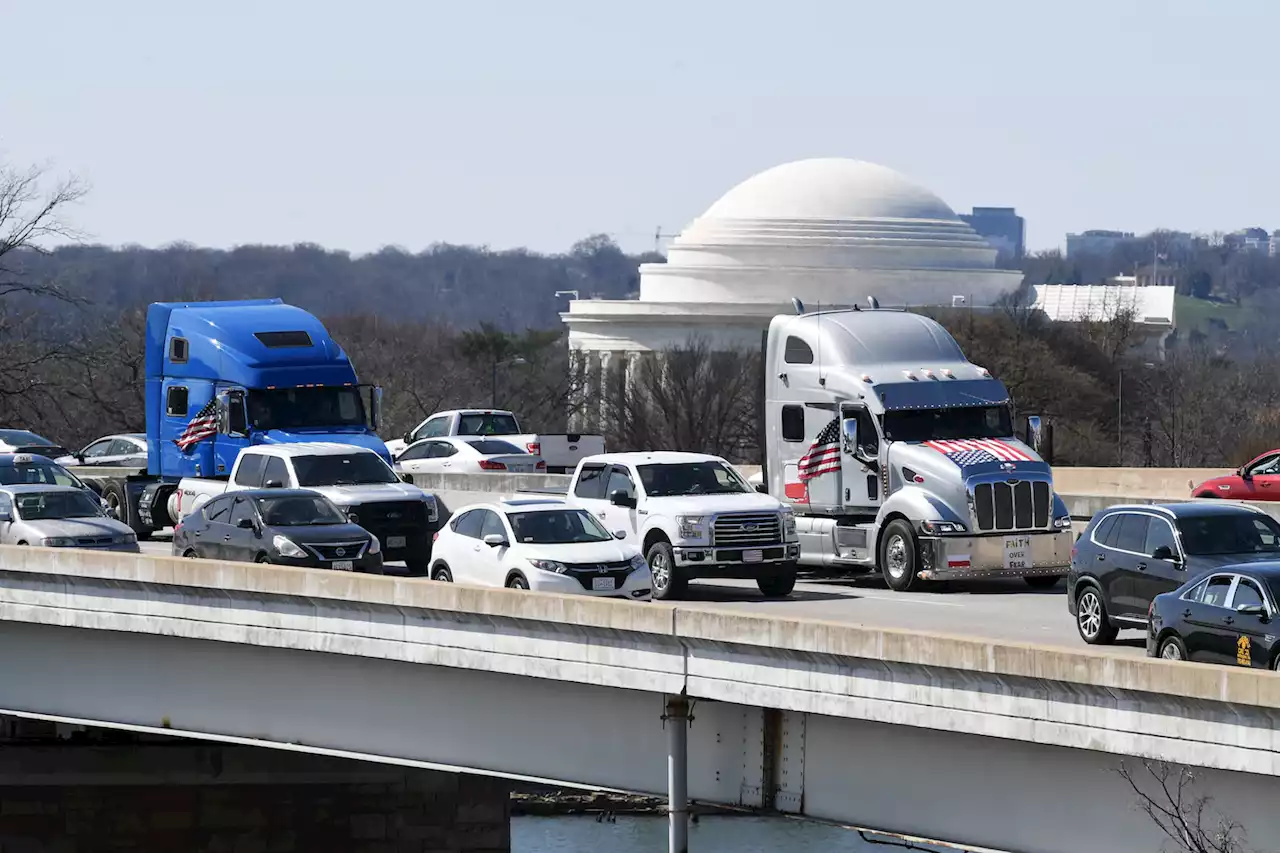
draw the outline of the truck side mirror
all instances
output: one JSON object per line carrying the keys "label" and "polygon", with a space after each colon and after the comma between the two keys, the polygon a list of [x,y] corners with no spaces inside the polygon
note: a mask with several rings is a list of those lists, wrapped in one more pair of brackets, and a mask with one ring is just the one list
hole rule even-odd
{"label": "truck side mirror", "polygon": [[612,492],[609,497],[610,503],[616,506],[632,508],[636,507],[637,503],[636,499],[623,490],[619,489]]}
{"label": "truck side mirror", "polygon": [[1038,454],[1040,454],[1043,442],[1043,425],[1041,417],[1036,415],[1027,416],[1026,439],[1025,443],[1033,449]]}
{"label": "truck side mirror", "polygon": [[855,455],[858,447],[858,422],[856,418],[847,418],[842,421],[841,425],[843,440],[843,451],[851,455]]}
{"label": "truck side mirror", "polygon": [[268,480],[264,483],[264,488],[271,489],[283,488],[283,483],[279,480],[274,479]]}
{"label": "truck side mirror", "polygon": [[374,386],[372,396],[372,403],[371,410],[372,428],[375,433],[380,429],[381,423],[381,416],[383,389],[379,386]]}

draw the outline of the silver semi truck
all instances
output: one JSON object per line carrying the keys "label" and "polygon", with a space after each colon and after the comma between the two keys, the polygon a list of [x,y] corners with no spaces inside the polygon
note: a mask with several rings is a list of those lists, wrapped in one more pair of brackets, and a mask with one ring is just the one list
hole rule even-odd
{"label": "silver semi truck", "polygon": [[846,573],[880,571],[891,588],[906,592],[925,581],[970,578],[1023,577],[1033,587],[1052,586],[1068,570],[1073,539],[1067,507],[1054,491],[1050,468],[1030,446],[1016,437],[1011,401],[1002,383],[966,359],[957,342],[942,326],[927,317],[899,310],[859,309],[806,313],[796,300],[796,314],[775,316],[764,339],[764,489],[792,505],[797,517],[801,570]]}

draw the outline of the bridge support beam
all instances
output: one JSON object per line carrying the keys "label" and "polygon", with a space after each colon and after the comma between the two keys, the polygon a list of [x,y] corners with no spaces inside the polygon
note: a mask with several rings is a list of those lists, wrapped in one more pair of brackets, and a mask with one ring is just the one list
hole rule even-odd
{"label": "bridge support beam", "polygon": [[691,719],[688,697],[683,695],[667,696],[663,719],[667,732],[668,743],[669,853],[688,853],[688,726]]}

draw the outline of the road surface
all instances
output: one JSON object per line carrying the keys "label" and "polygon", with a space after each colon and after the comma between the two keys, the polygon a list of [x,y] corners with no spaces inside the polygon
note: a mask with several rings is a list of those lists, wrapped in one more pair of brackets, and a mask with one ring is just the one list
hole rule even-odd
{"label": "road surface", "polygon": [[[1063,583],[1048,591],[1031,590],[1022,580],[979,582],[951,582],[931,592],[898,593],[886,588],[882,582],[871,578],[852,581],[800,582],[790,599],[770,600],[761,597],[753,583],[746,581],[694,582],[686,606],[704,605],[708,607],[850,623],[872,627],[902,629],[1085,649],[1066,608]],[[1111,650],[1121,655],[1144,655],[1144,637],[1141,631],[1124,630]],[[165,537],[140,544],[144,553],[168,556],[171,546]],[[404,569],[392,563],[387,568],[392,573]]]}

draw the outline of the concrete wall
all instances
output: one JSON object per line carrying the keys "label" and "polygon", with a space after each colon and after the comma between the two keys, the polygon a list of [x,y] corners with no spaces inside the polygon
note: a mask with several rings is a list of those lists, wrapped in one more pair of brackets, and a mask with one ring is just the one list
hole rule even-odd
{"label": "concrete wall", "polygon": [[1231,469],[1121,468],[1095,467],[1055,467],[1053,473],[1055,490],[1060,494],[1100,495],[1139,498],[1185,499],[1191,496],[1191,487],[1211,478],[1231,473]]}

